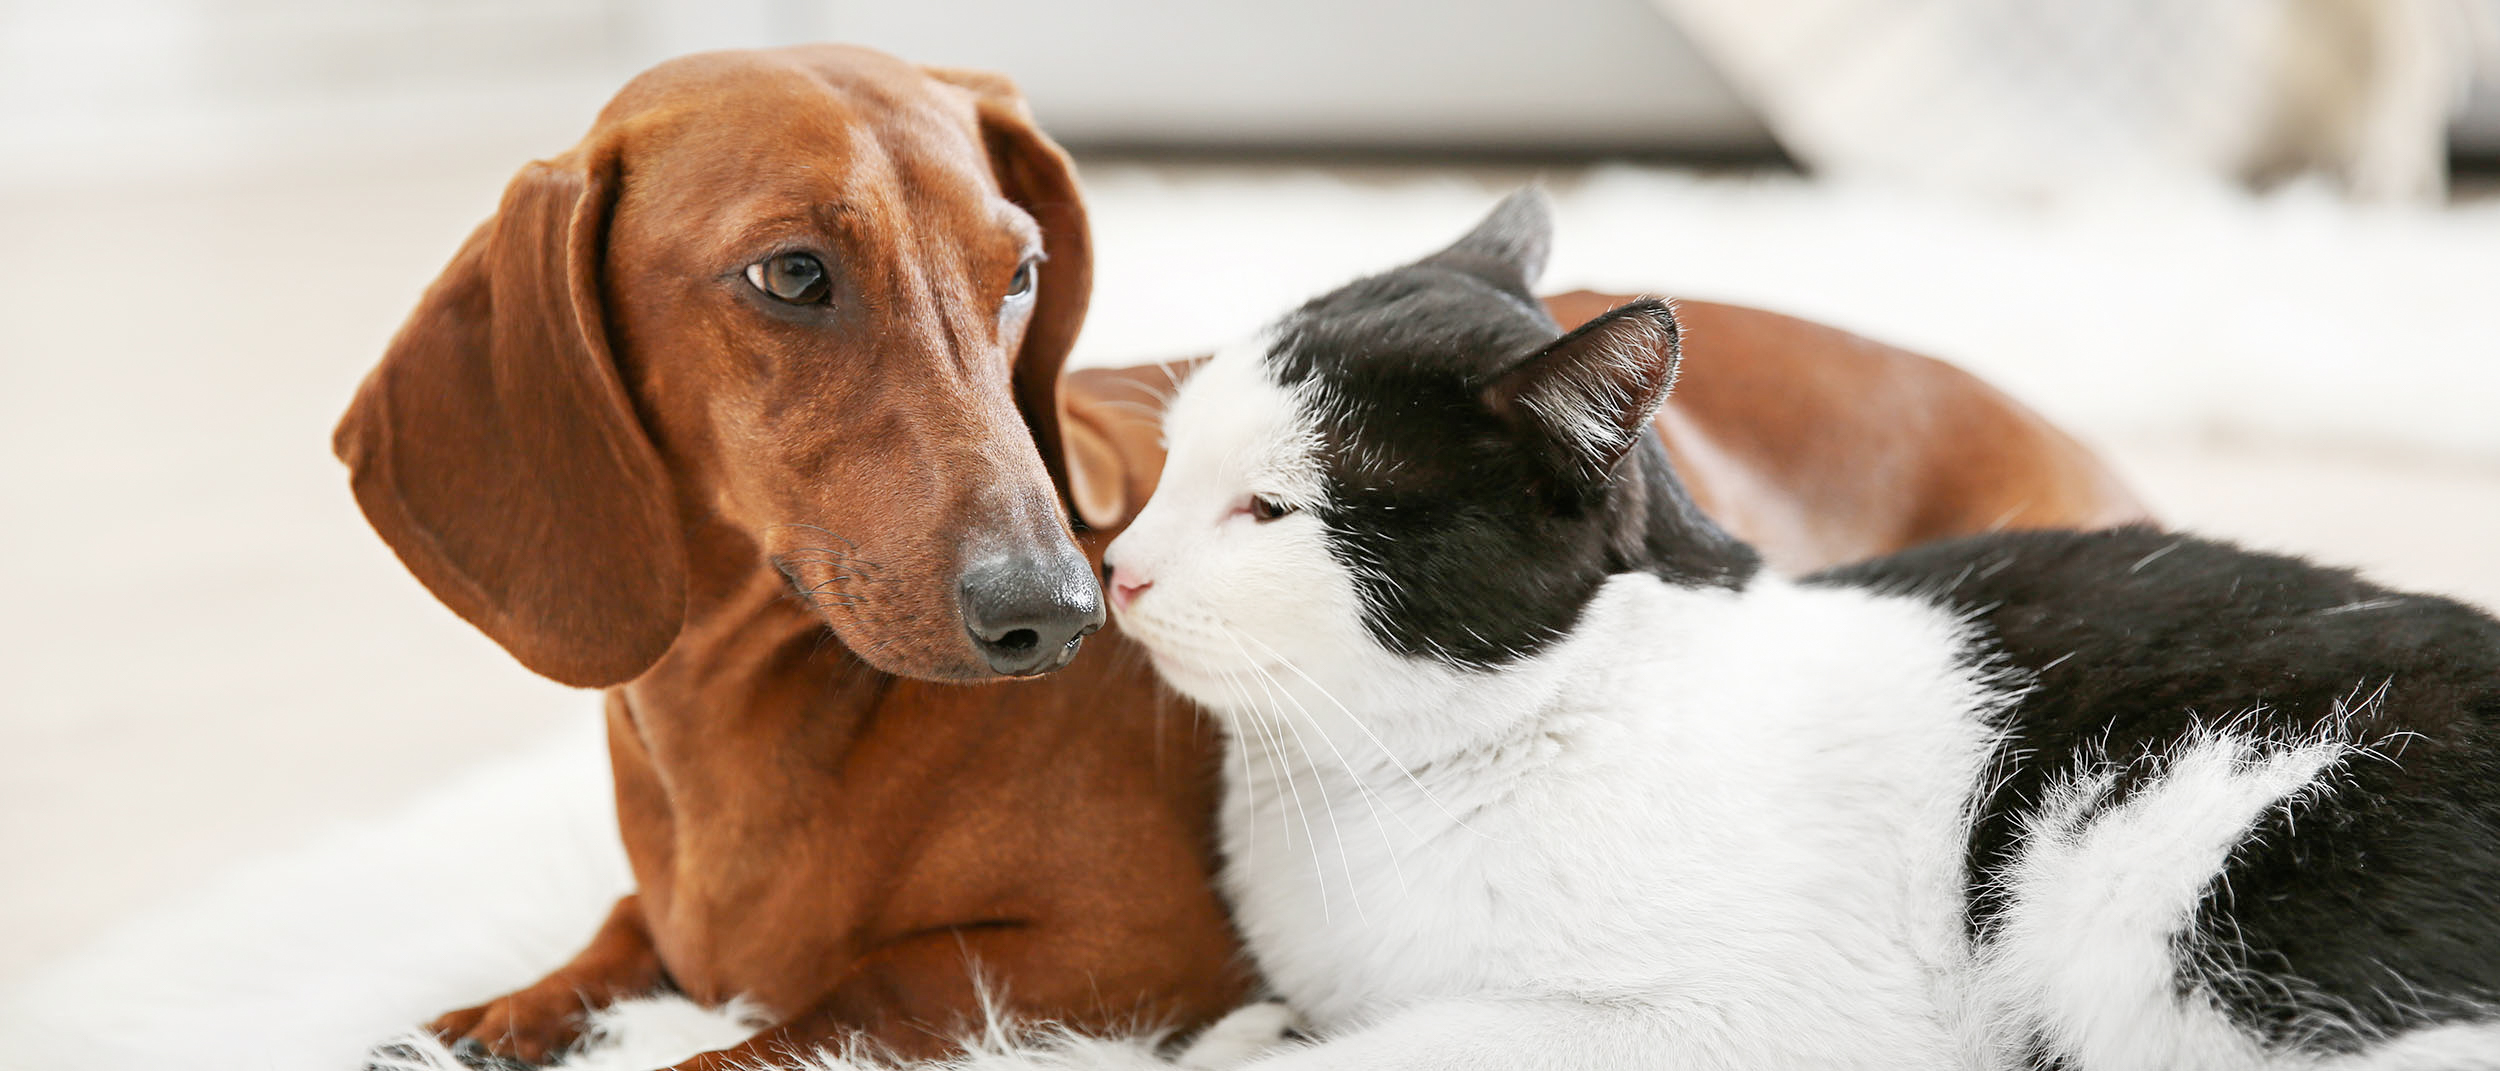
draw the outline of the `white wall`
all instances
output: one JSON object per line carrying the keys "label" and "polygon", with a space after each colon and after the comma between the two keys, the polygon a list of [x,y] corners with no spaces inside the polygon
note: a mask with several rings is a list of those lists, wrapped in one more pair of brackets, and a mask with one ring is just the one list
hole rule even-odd
{"label": "white wall", "polygon": [[1122,0],[887,2],[840,0],[366,0],[352,4],[309,0],[0,0],[0,191],[349,163],[383,167],[483,145],[532,155],[562,148],[623,79],[663,57],[706,48],[845,38],[926,62],[999,69],[1020,80],[1055,133],[1073,141],[1236,145],[1758,149],[1768,143],[1747,111],[1644,0],[1282,1],[1254,4]]}
{"label": "white wall", "polygon": [[[1256,4],[1174,0],[320,0],[0,0],[0,192],[333,166],[390,168],[465,149],[527,156],[561,149],[624,78],[665,56],[706,48],[840,38],[875,45],[920,61],[989,68],[1015,76],[1054,132],[1075,144],[1522,150],[1761,151],[1769,141],[1750,111],[1648,0],[1272,0]],[[2460,144],[2500,153],[2500,86],[2487,75],[2474,111],[2458,124]]]}

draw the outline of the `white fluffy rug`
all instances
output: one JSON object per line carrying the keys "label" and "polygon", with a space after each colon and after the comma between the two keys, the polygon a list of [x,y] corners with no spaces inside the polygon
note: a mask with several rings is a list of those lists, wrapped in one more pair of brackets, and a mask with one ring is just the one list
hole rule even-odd
{"label": "white fluffy rug", "polygon": [[373,1043],[439,1011],[480,1000],[562,963],[629,883],[616,835],[597,718],[585,703],[577,727],[530,752],[482,766],[389,821],[207,879],[178,906],[132,922],[73,958],[27,977],[0,1001],[0,1051],[14,1067],[115,1069],[227,1068],[278,1071],[355,1068]]}
{"label": "white fluffy rug", "polygon": [[[2500,275],[2500,203],[2430,211],[2357,212],[2307,190],[2261,200],[2189,195],[2155,203],[1974,206],[1782,181],[1716,181],[1656,170],[1602,169],[1554,182],[1561,227],[1550,282],[1749,301],[1828,320],[1964,362],[2086,433],[2216,432],[2500,459],[2500,340],[2490,314]],[[526,982],[570,955],[626,885],[592,713],[585,708],[574,731],[448,784],[393,819],[202,880],[172,907],[136,920],[0,995],[0,1065],[29,1068],[327,1071],[356,1067],[370,1046],[424,1018]],[[1353,181],[1307,172],[1177,171],[1114,167],[1089,171],[1101,252],[1100,288],[1082,357],[1098,364],[1202,350],[1320,288],[1422,253],[1456,235],[1507,184],[1504,176]],[[658,1001],[632,1007],[605,1024],[613,1043],[574,1067],[651,1067],[741,1036],[734,1018]],[[1087,1060],[1135,1059],[1126,1049]]]}
{"label": "white fluffy rug", "polygon": [[[382,1066],[397,1071],[457,1071],[458,1063],[411,1025],[532,980],[572,954],[630,882],[616,836],[605,749],[587,709],[577,726],[531,751],[483,765],[389,821],[246,866],[206,882],[179,905],[135,921],[65,962],[29,975],[0,997],[0,1067],[126,1071],[348,1071],[361,1067],[377,1044],[396,1040],[410,1051]],[[758,1025],[742,1007],[707,1011],[675,997],[632,1001],[594,1019],[594,1040],[559,1066],[576,1071],[640,1071],[741,1041]],[[1047,1038],[1021,1045],[994,1033],[964,1071],[1001,1067],[1118,1069],[1166,1065],[1152,1054],[1151,1035],[1132,1043]],[[781,1066],[831,1071],[884,1065],[863,1055],[795,1054]]]}

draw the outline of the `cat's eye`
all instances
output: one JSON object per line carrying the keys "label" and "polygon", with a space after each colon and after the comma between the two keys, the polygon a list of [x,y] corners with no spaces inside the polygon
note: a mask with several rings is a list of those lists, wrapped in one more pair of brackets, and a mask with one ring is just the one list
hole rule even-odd
{"label": "cat's eye", "polygon": [[1262,523],[1275,520],[1288,515],[1296,511],[1296,507],[1264,496],[1252,496],[1244,509],[1253,519]]}
{"label": "cat's eye", "polygon": [[1037,284],[1039,257],[1029,257],[1020,264],[1010,282],[1006,297],[1010,302],[1030,296],[1034,291]]}
{"label": "cat's eye", "polygon": [[790,252],[776,255],[748,266],[745,273],[748,281],[760,291],[778,301],[796,305],[818,304],[824,302],[830,290],[830,279],[822,262],[814,255],[801,252]]}

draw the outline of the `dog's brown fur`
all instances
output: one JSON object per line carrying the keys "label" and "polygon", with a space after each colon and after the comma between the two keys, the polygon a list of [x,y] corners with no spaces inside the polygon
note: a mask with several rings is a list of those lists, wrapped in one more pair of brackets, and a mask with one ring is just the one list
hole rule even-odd
{"label": "dog's brown fur", "polygon": [[[745,995],[779,1016],[759,1039],[682,1065],[708,1068],[861,1031],[906,1055],[937,1054],[977,1006],[972,963],[1024,1014],[1086,1025],[1202,1022],[1232,1007],[1248,988],[1222,906],[1209,888],[1213,740],[1112,630],[1050,678],[964,684],[989,673],[965,638],[954,585],[974,537],[1067,542],[1063,490],[1095,525],[1077,540],[1090,560],[1149,491],[1160,464],[1151,403],[1169,369],[1079,373],[1061,400],[1057,376],[1084,311],[1090,266],[1084,219],[1066,163],[1000,79],[912,67],[863,49],[813,48],[690,56],[635,79],[572,152],[526,169],[423,300],[342,421],[336,443],[371,522],[433,593],[538,673],[605,688],[620,824],[638,885],[572,963],[525,989],[437,1020],[436,1032],[536,1063],[576,1039],[582,1007],[669,986],[707,1004]],[[1767,312],[1689,303],[1688,377],[1661,423],[1697,497],[1783,565],[1821,564],[1990,525],[2115,522],[2141,512],[2086,451],[1987,387],[1941,364]],[[796,244],[835,253],[845,300],[821,319],[793,319],[746,287],[743,267]],[[1001,292],[1034,241],[1049,254],[1031,312],[1003,316]],[[1574,323],[1615,299],[1566,294],[1556,314]]]}

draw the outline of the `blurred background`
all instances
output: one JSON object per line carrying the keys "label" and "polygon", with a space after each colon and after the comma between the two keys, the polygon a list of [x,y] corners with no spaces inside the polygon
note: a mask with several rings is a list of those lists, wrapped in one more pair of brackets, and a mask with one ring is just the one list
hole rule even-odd
{"label": "blurred background", "polygon": [[216,882],[229,868],[395,812],[463,768],[581,727],[591,704],[530,676],[429,598],[367,530],[327,449],[327,429],[414,299],[524,161],[565,149],[622,81],[656,60],[698,49],[838,38],[1016,78],[1047,129],[1078,152],[1099,239],[1098,292],[1079,360],[1112,364],[1207,351],[1304,295],[1445,243],[1505,189],[1535,178],[1556,193],[1560,235],[1549,282],[1748,302],[1826,320],[1971,366],[2105,449],[2164,517],[2203,530],[2364,566],[2385,580],[2500,604],[2500,3],[2493,0],[1389,0],[938,2],[579,0],[0,0],[0,986]]}

